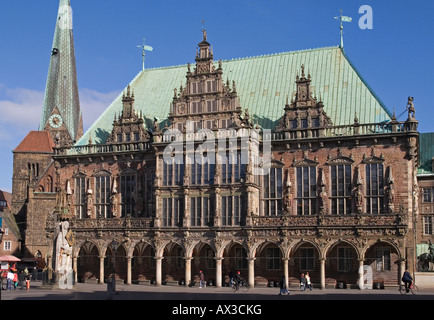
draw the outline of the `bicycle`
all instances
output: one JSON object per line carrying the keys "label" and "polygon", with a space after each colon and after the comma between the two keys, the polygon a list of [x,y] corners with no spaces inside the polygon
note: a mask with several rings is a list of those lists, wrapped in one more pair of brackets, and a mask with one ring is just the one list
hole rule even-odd
{"label": "bicycle", "polygon": [[240,282],[238,284],[235,282],[232,283],[232,287],[234,291],[235,292],[239,290],[241,290],[243,292],[247,292],[249,290],[249,286],[247,282],[244,280],[240,280]]}
{"label": "bicycle", "polygon": [[412,283],[408,291],[408,292],[405,284],[400,284],[399,289],[400,293],[403,295],[409,294],[410,293],[414,295],[415,294],[417,294],[418,290],[418,286],[413,283]]}

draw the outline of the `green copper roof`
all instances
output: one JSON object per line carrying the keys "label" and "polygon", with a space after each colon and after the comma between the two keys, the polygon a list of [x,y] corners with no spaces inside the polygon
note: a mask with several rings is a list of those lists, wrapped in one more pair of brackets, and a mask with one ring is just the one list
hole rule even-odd
{"label": "green copper roof", "polygon": [[75,57],[72,23],[72,11],[69,0],[60,0],[50,61],[45,93],[44,103],[42,115],[39,127],[39,130],[43,130],[55,107],[57,107],[62,118],[67,128],[72,140],[78,139],[79,128],[81,128],[81,114],[79,102]]}
{"label": "green copper roof", "polygon": [[420,164],[416,173],[420,175],[427,174],[434,174],[432,167],[432,160],[434,157],[434,133],[420,133],[419,138],[420,161]]}
{"label": "green copper roof", "polygon": [[[288,52],[270,55],[222,61],[223,80],[235,80],[237,93],[243,110],[247,108],[254,121],[264,128],[274,129],[279,118],[283,115],[287,94],[291,98],[296,88],[296,76],[300,71],[300,67],[304,64],[306,72],[311,75],[313,92],[317,97],[322,99],[327,114],[332,120],[334,125],[346,125],[354,123],[356,112],[360,124],[378,122],[390,120],[391,114],[369,87],[340,48],[334,47]],[[158,118],[160,122],[167,119],[173,97],[173,89],[186,84],[187,65],[152,69],[140,72],[130,83],[135,95],[135,109],[142,112],[148,124],[152,124],[154,117]],[[104,143],[112,129],[114,115],[119,113],[122,108],[122,92],[96,121],[76,144],[83,145],[88,143],[90,133],[93,143]],[[215,66],[218,58],[214,59]]]}

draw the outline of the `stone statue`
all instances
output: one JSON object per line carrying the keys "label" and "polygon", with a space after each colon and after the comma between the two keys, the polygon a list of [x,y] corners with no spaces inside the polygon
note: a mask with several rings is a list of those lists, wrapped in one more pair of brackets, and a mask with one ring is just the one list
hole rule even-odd
{"label": "stone statue", "polygon": [[118,195],[117,193],[113,193],[110,198],[111,208],[111,210],[113,217],[117,217],[119,213],[119,204]]}
{"label": "stone statue", "polygon": [[91,189],[90,189],[88,190],[87,191],[86,199],[87,209],[87,215],[89,218],[93,218],[93,193]]}
{"label": "stone statue", "polygon": [[57,276],[57,283],[61,289],[71,289],[73,285],[72,253],[72,246],[74,242],[72,232],[69,228],[69,221],[62,221],[58,223],[59,231],[56,240],[55,246],[56,252],[55,259],[55,269]]}
{"label": "stone statue", "polygon": [[412,97],[408,97],[408,102],[406,107],[408,111],[408,118],[414,118],[415,116],[415,108],[413,102],[414,98]]}

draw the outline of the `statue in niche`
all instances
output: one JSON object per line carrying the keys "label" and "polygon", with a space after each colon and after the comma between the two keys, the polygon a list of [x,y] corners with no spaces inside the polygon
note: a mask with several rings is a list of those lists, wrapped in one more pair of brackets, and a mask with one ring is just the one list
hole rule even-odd
{"label": "statue in niche", "polygon": [[93,191],[90,189],[88,189],[86,194],[87,214],[88,217],[91,218],[93,217]]}
{"label": "statue in niche", "polygon": [[284,201],[285,209],[283,210],[284,214],[291,214],[292,212],[292,198],[291,187],[292,187],[289,174],[289,168],[287,171],[287,175],[285,189],[285,194]]}
{"label": "statue in niche", "polygon": [[390,213],[394,212],[395,193],[394,186],[394,181],[392,177],[389,177],[388,181],[389,183],[389,185],[386,191],[388,208],[388,212]]}

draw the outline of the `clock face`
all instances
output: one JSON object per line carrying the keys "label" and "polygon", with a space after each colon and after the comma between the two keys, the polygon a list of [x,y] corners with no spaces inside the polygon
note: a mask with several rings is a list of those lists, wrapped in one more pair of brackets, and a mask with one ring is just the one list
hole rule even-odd
{"label": "clock face", "polygon": [[62,125],[63,121],[60,115],[56,114],[53,114],[49,119],[49,124],[54,128],[58,128]]}

